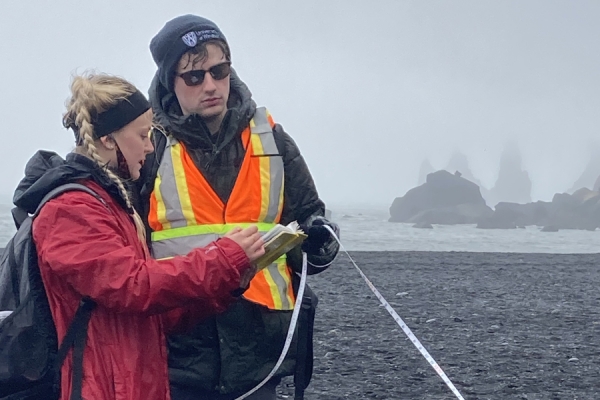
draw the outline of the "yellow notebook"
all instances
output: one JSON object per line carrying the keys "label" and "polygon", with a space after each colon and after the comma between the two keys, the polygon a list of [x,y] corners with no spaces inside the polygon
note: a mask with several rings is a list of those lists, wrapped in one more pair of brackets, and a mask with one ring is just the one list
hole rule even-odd
{"label": "yellow notebook", "polygon": [[272,263],[280,257],[304,241],[308,236],[300,229],[299,225],[295,220],[286,226],[278,224],[263,235],[263,239],[265,243],[265,254],[255,261],[255,263],[259,269],[263,269]]}

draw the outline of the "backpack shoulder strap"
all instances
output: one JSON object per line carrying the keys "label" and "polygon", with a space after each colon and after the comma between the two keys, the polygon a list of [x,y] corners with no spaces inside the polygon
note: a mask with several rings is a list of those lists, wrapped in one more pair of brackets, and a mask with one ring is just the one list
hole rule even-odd
{"label": "backpack shoulder strap", "polygon": [[73,348],[72,383],[72,388],[70,400],[81,400],[82,396],[83,371],[83,355],[87,339],[88,328],[92,310],[96,307],[96,303],[89,299],[84,298],[80,303],[73,319],[58,350],[55,369],[56,373],[55,378],[55,384],[57,388],[60,386],[60,373],[62,365],[70,349]]}
{"label": "backpack shoulder strap", "polygon": [[[77,190],[86,192],[95,197],[105,205],[107,204],[101,196],[91,189],[81,184],[74,183],[70,183],[59,186],[51,191],[42,199],[33,215],[34,219],[38,215],[43,205],[50,200],[65,192]],[[17,206],[11,209],[11,212],[16,229],[18,230],[29,215],[25,209]]]}
{"label": "backpack shoulder strap", "polygon": [[[57,388],[60,384],[60,373],[62,365],[70,349],[73,349],[73,368],[71,400],[81,400],[81,396],[83,376],[83,354],[86,344],[88,327],[92,310],[96,307],[96,303],[92,299],[83,298],[72,321],[69,326],[57,353],[55,371],[56,371],[55,382]],[[108,206],[102,197],[97,193],[85,185],[74,183],[70,183],[58,187],[49,192],[41,201],[32,217],[35,218],[47,202],[63,193],[71,191],[83,191],[93,196],[101,202],[108,208]]]}
{"label": "backpack shoulder strap", "polygon": [[86,192],[96,198],[106,206],[107,205],[103,198],[97,193],[88,187],[84,185],[75,183],[70,183],[59,186],[48,193],[41,201],[33,215],[33,218],[37,217],[42,208],[47,202],[60,195],[66,192],[73,191],[81,191]]}

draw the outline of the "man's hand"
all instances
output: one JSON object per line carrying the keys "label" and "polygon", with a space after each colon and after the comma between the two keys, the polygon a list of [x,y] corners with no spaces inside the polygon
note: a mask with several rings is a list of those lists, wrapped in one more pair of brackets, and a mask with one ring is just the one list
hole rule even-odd
{"label": "man's hand", "polygon": [[302,250],[307,253],[307,255],[321,256],[329,252],[335,248],[335,252],[337,253],[338,244],[336,240],[325,226],[329,226],[339,238],[339,226],[323,217],[319,216],[316,216],[309,219],[308,224],[301,226],[302,230],[308,235],[307,239],[302,243]]}

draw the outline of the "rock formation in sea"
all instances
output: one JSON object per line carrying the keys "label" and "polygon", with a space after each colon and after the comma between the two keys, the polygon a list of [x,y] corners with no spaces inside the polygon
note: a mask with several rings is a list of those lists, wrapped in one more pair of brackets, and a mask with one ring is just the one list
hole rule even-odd
{"label": "rock formation in sea", "polygon": [[474,183],[460,176],[460,173],[452,174],[445,170],[441,170],[427,175],[425,183],[408,191],[404,196],[396,198],[390,208],[390,222],[398,222],[451,225],[456,224],[474,224],[482,218],[490,215],[494,212],[488,207],[480,192],[479,187]]}
{"label": "rock formation in sea", "polygon": [[546,227],[546,231],[566,229],[594,230],[600,226],[600,193],[583,187],[572,194],[564,193],[556,193],[551,202],[538,201],[524,204],[501,202],[496,205],[494,212],[491,216],[480,221],[477,227],[484,228],[509,228],[517,226],[537,226]]}
{"label": "rock formation in sea", "polygon": [[452,154],[447,166],[445,169],[451,173],[460,172],[461,176],[466,179],[474,183],[479,186],[482,197],[486,200],[487,204],[490,204],[489,190],[484,187],[479,179],[477,179],[470,168],[467,156],[462,152],[457,150]]}
{"label": "rock formation in sea", "polygon": [[489,191],[489,204],[493,207],[500,202],[525,203],[531,202],[531,193],[532,183],[527,171],[523,170],[521,154],[517,144],[513,142],[509,142],[505,147],[501,156],[499,171],[495,186]]}
{"label": "rock formation in sea", "polygon": [[426,181],[427,175],[435,171],[434,167],[432,165],[428,159],[424,159],[421,164],[420,166],[418,180],[418,185],[423,185]]}
{"label": "rock formation in sea", "polygon": [[596,144],[590,148],[590,158],[584,170],[579,177],[567,192],[571,194],[578,190],[578,189],[585,188],[591,189],[598,192],[600,188],[600,146]]}

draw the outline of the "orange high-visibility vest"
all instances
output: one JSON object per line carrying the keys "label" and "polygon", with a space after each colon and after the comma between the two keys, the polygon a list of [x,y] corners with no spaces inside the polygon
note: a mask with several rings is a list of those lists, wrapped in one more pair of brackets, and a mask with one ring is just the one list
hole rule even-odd
{"label": "orange high-visibility vest", "polygon": [[[284,178],[283,161],[276,146],[273,134],[273,120],[265,108],[258,108],[249,125],[242,133],[242,139],[246,152],[231,194],[227,203],[223,203],[193,162],[183,143],[169,135],[150,199],[149,223],[152,230],[152,249],[154,257],[158,259],[186,254],[194,248],[204,246],[223,235],[236,226],[258,225],[259,231],[266,232],[279,222],[283,204]],[[292,273],[284,256],[255,275],[243,297],[249,300],[275,310],[292,310],[295,300],[292,284]]]}

